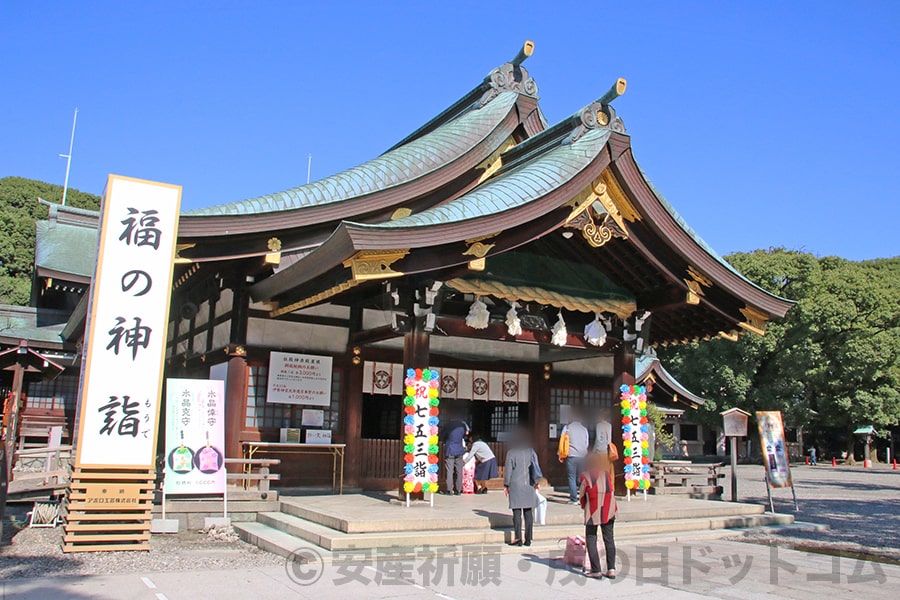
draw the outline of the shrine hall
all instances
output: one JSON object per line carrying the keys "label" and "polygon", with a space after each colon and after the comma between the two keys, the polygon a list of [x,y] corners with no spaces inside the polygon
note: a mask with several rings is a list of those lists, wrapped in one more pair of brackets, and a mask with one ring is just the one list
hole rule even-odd
{"label": "shrine hall", "polygon": [[[767,322],[784,316],[792,304],[751,283],[708,246],[654,186],[637,163],[630,134],[613,103],[627,88],[623,78],[572,106],[574,113],[555,124],[547,123],[539,102],[538,84],[523,64],[534,49],[529,41],[511,61],[499,65],[441,113],[368,162],[312,183],[247,199],[182,212],[179,223],[165,377],[225,380],[225,455],[245,456],[248,444],[283,441],[286,433],[301,441],[313,428],[344,448],[343,486],[361,489],[397,489],[403,474],[403,378],[407,368],[432,368],[440,374],[441,409],[460,415],[489,443],[502,466],[507,436],[517,427],[527,427],[550,482],[565,483],[564,467],[556,460],[557,438],[573,406],[591,418],[618,422],[618,387],[635,382],[636,360],[657,347],[717,337],[764,334]],[[63,421],[71,434],[99,214],[52,204],[48,220],[38,223],[32,307],[10,311],[13,325],[0,333],[3,348],[26,344],[66,371],[52,382],[32,380],[22,417]],[[325,399],[278,401],[268,381],[287,355],[330,363],[330,393]],[[329,486],[333,477],[331,458],[285,454],[278,468],[283,486]],[[681,408],[690,413],[699,402],[683,393]]]}

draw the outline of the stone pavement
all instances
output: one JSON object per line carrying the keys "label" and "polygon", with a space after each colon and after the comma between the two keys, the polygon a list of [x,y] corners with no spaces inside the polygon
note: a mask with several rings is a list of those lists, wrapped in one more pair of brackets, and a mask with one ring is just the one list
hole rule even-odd
{"label": "stone pavement", "polygon": [[[833,544],[848,549],[868,549],[880,555],[900,560],[900,470],[893,470],[889,465],[876,464],[872,469],[864,469],[861,465],[852,467],[846,466],[831,467],[831,463],[821,462],[818,466],[792,465],[792,473],[800,510],[794,514],[790,489],[772,490],[776,512],[795,515],[798,521],[817,523],[829,527],[824,531],[795,531],[788,536],[795,540]],[[768,505],[764,481],[764,469],[762,465],[740,465],[738,469],[739,482],[738,499],[742,502],[752,502]],[[724,484],[726,488],[725,498],[730,500],[730,479],[726,478]],[[724,470],[730,478],[730,467]]]}
{"label": "stone pavement", "polygon": [[288,563],[283,567],[238,568],[222,571],[156,573],[72,578],[40,578],[0,582],[0,598],[70,600],[85,598],[114,598],[118,600],[171,600],[213,598],[307,598],[320,600],[353,598],[433,598],[452,599],[634,597],[675,599],[686,598],[754,598],[764,594],[775,598],[820,599],[824,596],[858,596],[870,600],[896,598],[900,577],[900,566],[814,554],[756,544],[714,539],[620,546],[619,575],[616,580],[588,580],[559,563],[560,550],[498,554],[490,549],[444,558],[421,550],[401,555],[382,550],[351,562],[318,563],[311,548],[302,551],[313,560],[306,564]]}

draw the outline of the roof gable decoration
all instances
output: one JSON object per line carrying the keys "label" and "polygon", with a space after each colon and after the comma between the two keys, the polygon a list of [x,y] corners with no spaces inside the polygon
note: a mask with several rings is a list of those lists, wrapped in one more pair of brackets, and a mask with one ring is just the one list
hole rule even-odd
{"label": "roof gable decoration", "polygon": [[482,107],[505,91],[511,91],[535,98],[539,96],[536,82],[529,75],[527,70],[520,65],[532,54],[534,49],[534,43],[529,40],[524,43],[522,48],[512,60],[492,70],[484,81],[491,86],[478,101],[478,106]]}

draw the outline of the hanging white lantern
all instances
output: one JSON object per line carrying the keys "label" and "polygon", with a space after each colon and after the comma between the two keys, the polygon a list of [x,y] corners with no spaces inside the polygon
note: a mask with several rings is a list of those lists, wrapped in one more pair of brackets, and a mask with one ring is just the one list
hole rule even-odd
{"label": "hanging white lantern", "polygon": [[606,330],[600,319],[600,313],[595,313],[595,319],[586,325],[584,331],[585,340],[590,344],[599,347],[603,346],[606,342],[607,334]]}
{"label": "hanging white lantern", "polygon": [[474,329],[484,329],[488,327],[490,316],[486,304],[481,301],[480,297],[477,297],[471,306],[465,321],[466,325]]}
{"label": "hanging white lantern", "polygon": [[566,325],[561,312],[558,313],[558,319],[551,330],[552,335],[551,339],[551,343],[558,346],[565,346],[567,341],[567,334],[568,336]]}
{"label": "hanging white lantern", "polygon": [[522,334],[521,320],[518,316],[516,309],[519,306],[517,302],[513,301],[509,310],[506,314],[506,322],[508,330],[508,334],[511,336],[517,336]]}

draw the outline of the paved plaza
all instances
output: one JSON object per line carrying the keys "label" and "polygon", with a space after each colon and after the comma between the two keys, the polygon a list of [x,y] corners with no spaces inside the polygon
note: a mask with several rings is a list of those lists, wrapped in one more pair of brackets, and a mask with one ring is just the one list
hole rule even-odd
{"label": "paved plaza", "polygon": [[[827,462],[817,466],[795,465],[792,470],[800,510],[795,515],[798,521],[827,525],[828,529],[823,531],[795,531],[779,536],[811,547],[826,545],[848,551],[867,551],[900,561],[900,471],[885,465],[875,465],[870,469],[843,466],[833,467]],[[767,503],[763,466],[743,465],[739,467],[739,501]],[[776,512],[788,513],[794,510],[789,488],[772,491]],[[726,491],[725,498],[730,500],[730,491]]]}
{"label": "paved plaza", "polygon": [[0,583],[0,597],[62,600],[86,598],[145,599],[258,598],[265,589],[265,598],[396,598],[491,599],[499,597],[542,598],[632,597],[637,594],[647,598],[749,598],[767,594],[775,598],[819,598],[824,594],[835,595],[865,594],[865,599],[895,598],[900,579],[900,566],[876,563],[725,540],[699,540],[691,542],[620,546],[619,575],[615,580],[589,580],[561,564],[558,558],[562,551],[526,551],[520,554],[480,552],[441,558],[419,551],[416,556],[398,556],[383,552],[369,559],[339,564],[317,563],[207,571],[193,571],[71,578],[37,578]]}
{"label": "paved plaza", "polygon": [[[531,549],[498,546],[430,547],[426,538],[418,548],[371,550],[330,555],[300,544],[298,554],[309,561],[285,560],[238,543],[210,545],[189,532],[166,538],[153,538],[153,552],[68,555],[22,560],[16,543],[0,550],[0,598],[68,599],[99,598],[165,600],[170,599],[259,597],[262,588],[267,598],[494,598],[498,597],[545,598],[627,597],[639,594],[648,598],[749,598],[767,594],[777,598],[821,598],[822,594],[839,595],[863,594],[866,599],[895,598],[900,579],[900,561],[891,559],[900,552],[897,500],[900,489],[900,472],[881,467],[866,471],[858,467],[798,466],[793,469],[800,506],[798,521],[828,525],[824,532],[795,528],[744,535],[731,532],[703,532],[622,540],[620,544],[617,580],[588,580],[561,562],[562,545],[545,541]],[[762,466],[740,466],[740,501],[766,502],[765,488],[761,480]],[[789,490],[775,490],[776,509],[783,512],[794,510]],[[64,563],[81,566],[77,571],[59,568]],[[15,538],[31,541],[29,529]],[[85,576],[59,576],[68,572],[91,573]],[[54,531],[39,534],[50,540]]]}

